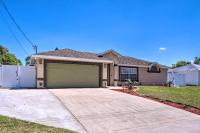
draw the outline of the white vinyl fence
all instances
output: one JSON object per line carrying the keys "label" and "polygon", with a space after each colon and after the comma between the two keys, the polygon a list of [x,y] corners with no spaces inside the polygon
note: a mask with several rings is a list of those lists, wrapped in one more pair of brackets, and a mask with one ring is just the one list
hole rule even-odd
{"label": "white vinyl fence", "polygon": [[27,88],[32,88],[36,86],[35,71],[35,66],[26,66],[10,65],[0,65],[0,85],[1,87],[18,88],[24,88],[29,87]]}

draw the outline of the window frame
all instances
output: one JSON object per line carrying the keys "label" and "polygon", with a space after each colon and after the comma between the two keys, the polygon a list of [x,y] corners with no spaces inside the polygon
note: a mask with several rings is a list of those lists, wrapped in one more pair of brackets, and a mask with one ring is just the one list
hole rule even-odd
{"label": "window frame", "polygon": [[124,68],[135,68],[136,70],[136,74],[128,74],[129,75],[134,75],[135,76],[136,75],[136,80],[134,80],[130,79],[133,81],[139,82],[139,68],[138,67],[130,66],[119,66],[119,81],[123,82],[127,80],[123,79],[121,79],[121,69]]}

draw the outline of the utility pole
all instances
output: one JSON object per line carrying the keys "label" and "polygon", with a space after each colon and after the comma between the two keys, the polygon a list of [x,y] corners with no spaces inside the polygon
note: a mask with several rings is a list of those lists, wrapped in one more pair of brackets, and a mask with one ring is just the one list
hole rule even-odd
{"label": "utility pole", "polygon": [[37,45],[33,45],[33,48],[35,52],[36,55],[38,50]]}

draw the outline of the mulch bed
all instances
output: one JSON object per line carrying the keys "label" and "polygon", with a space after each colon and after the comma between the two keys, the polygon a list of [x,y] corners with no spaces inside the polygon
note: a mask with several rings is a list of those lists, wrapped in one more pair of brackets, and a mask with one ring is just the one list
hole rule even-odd
{"label": "mulch bed", "polygon": [[149,99],[162,103],[166,104],[167,105],[175,107],[181,109],[194,113],[200,115],[200,109],[198,108],[187,105],[186,105],[179,103],[174,102],[166,100],[163,100],[156,98],[148,96],[142,95],[138,93],[137,94],[137,89],[133,89],[130,93],[129,91],[126,87],[125,89],[112,89],[112,90],[121,92],[136,96],[137,96]]}

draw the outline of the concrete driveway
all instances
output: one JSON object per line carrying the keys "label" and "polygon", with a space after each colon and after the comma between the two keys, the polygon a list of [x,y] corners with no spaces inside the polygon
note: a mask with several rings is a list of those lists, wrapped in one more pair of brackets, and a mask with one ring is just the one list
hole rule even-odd
{"label": "concrete driveway", "polygon": [[89,89],[53,89],[49,90],[35,89],[30,90],[28,89],[14,90],[4,89],[0,89],[0,115],[4,115],[21,119],[35,122],[51,126],[66,128],[79,132],[100,133],[107,133],[111,132],[120,133],[127,133],[131,132],[146,133],[152,132],[153,133],[172,133],[176,132],[185,133],[200,133],[200,116],[178,109],[153,101],[146,99],[114,91],[103,89]]}
{"label": "concrete driveway", "polygon": [[200,133],[200,116],[172,107],[153,101],[139,97],[126,94],[114,91],[103,89],[53,89],[55,90],[50,90],[65,106],[78,120],[88,132],[93,133],[107,133],[111,132],[120,133],[173,133]]}
{"label": "concrete driveway", "polygon": [[24,120],[26,120],[51,126],[70,129],[79,132],[85,132],[84,128],[82,126],[77,120],[71,113],[70,111],[66,109],[63,105],[52,93],[45,89],[44,90],[40,89],[22,89],[16,90],[4,89],[0,89],[0,115],[3,115],[13,117]]}

